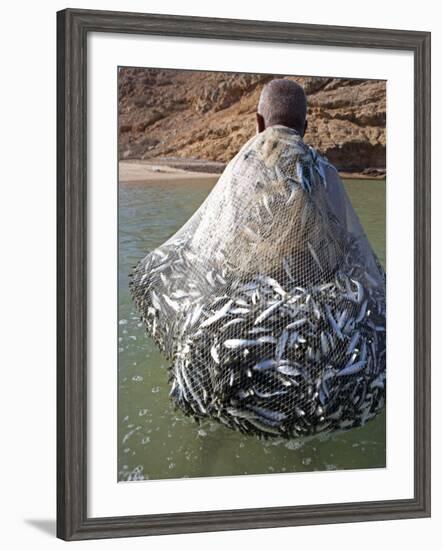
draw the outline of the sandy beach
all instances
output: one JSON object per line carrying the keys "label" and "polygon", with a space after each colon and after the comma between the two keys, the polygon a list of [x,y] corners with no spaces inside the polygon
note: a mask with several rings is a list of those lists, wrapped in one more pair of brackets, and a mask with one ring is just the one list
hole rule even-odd
{"label": "sandy beach", "polygon": [[149,162],[119,161],[119,183],[124,184],[133,184],[137,183],[141,184],[166,182],[170,183],[173,182],[178,184],[190,181],[194,182],[199,181],[202,183],[215,183],[221,174],[186,170],[168,166],[163,164],[154,164]]}
{"label": "sandy beach", "polygon": [[[185,160],[169,162],[160,158],[157,162],[131,160],[119,162],[119,183],[124,184],[133,184],[137,183],[142,184],[164,182],[184,183],[189,181],[214,184],[219,178],[221,170],[220,166],[216,166],[216,173],[213,172],[214,168],[211,163],[207,163],[207,171],[204,171],[204,164],[198,163],[193,171],[192,161]],[[368,174],[357,172],[340,172],[341,179],[382,180],[386,178],[385,174]]]}

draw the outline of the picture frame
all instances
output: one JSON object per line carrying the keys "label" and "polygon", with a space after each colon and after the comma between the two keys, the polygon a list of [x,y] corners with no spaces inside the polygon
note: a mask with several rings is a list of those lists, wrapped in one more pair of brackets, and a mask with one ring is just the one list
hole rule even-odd
{"label": "picture frame", "polygon": [[[57,364],[57,536],[65,540],[74,540],[275,527],[429,517],[430,511],[430,184],[430,33],[425,32],[195,17],[67,9],[57,13]],[[326,46],[411,51],[414,58],[414,219],[415,226],[414,259],[414,498],[406,499],[311,505],[220,510],[194,512],[104,517],[87,517],[88,478],[87,455],[87,348],[88,344],[87,295],[87,35],[92,32],[133,34]]]}

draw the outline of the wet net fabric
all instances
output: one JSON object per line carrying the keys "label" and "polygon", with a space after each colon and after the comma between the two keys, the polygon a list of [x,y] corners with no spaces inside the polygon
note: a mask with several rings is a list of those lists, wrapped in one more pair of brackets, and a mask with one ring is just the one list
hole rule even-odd
{"label": "wet net fabric", "polygon": [[131,292],[147,331],[170,361],[170,397],[186,414],[199,418],[212,418],[233,429],[262,436],[296,437],[362,425],[375,416],[385,405],[385,274],[370,245],[335,169],[304,142],[295,131],[281,126],[269,128],[249,141],[229,164],[204,203],[174,236],[139,262],[131,276]]}

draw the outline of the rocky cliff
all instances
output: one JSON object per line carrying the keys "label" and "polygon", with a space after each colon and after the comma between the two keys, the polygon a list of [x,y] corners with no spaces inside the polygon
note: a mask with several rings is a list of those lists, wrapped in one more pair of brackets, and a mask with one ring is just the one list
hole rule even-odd
{"label": "rocky cliff", "polygon": [[[255,131],[255,112],[261,89],[275,75],[242,74],[153,69],[121,68],[119,72],[119,150],[121,159],[189,158],[222,162],[228,162]],[[309,101],[307,142],[313,145],[342,171],[373,173],[385,170],[386,116],[386,83],[381,81],[310,77],[291,77],[304,86]]]}

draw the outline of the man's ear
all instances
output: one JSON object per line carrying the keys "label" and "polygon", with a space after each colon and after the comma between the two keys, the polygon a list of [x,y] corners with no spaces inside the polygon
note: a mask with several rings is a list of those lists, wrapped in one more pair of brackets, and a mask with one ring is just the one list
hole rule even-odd
{"label": "man's ear", "polygon": [[265,125],[264,118],[258,113],[256,113],[257,129],[257,133],[260,133],[264,131],[265,129]]}
{"label": "man's ear", "polygon": [[307,119],[305,120],[304,129],[303,135],[302,137],[304,136],[306,132],[308,127],[308,123]]}

